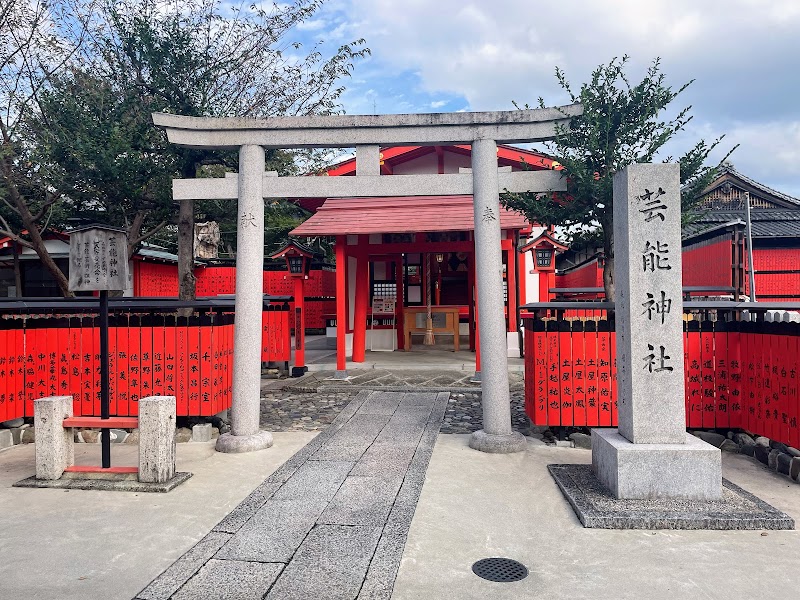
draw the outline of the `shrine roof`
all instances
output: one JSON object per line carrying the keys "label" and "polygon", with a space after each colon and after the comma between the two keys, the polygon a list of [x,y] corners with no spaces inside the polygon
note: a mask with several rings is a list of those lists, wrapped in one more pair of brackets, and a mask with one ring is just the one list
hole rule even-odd
{"label": "shrine roof", "polygon": [[[794,210],[766,209],[751,209],[752,232],[753,238],[800,237],[800,211]],[[744,227],[744,216],[743,211],[724,212],[720,211],[709,211],[696,221],[683,227],[683,241],[737,224]]]}
{"label": "shrine roof", "polygon": [[[289,235],[300,236],[325,236],[382,233],[400,233],[458,231],[474,231],[472,196],[421,196],[415,197],[362,198],[329,199],[307,220],[292,231]],[[501,229],[524,229],[529,223],[521,214],[501,208],[499,217]]]}

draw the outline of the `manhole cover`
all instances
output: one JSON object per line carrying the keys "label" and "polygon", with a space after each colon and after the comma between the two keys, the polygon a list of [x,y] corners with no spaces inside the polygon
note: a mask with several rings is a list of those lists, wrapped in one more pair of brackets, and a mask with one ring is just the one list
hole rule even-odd
{"label": "manhole cover", "polygon": [[472,570],[475,574],[484,579],[495,582],[511,582],[521,580],[528,576],[528,569],[520,563],[514,560],[506,558],[486,558],[475,562],[472,566]]}

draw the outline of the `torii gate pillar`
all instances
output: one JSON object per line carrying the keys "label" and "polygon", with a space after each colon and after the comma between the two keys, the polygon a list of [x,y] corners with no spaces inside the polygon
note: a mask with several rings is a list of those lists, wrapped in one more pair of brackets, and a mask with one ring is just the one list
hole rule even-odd
{"label": "torii gate pillar", "polygon": [[512,432],[508,369],[506,324],[502,308],[503,304],[502,267],[499,191],[496,141],[489,139],[477,139],[472,144],[472,162],[475,248],[478,295],[479,332],[478,341],[481,362],[481,377],[483,420],[483,429],[472,434],[469,445],[476,450],[492,453],[508,453],[521,451],[528,447],[525,438],[520,432]]}
{"label": "torii gate pillar", "polygon": [[240,147],[238,193],[236,270],[233,381],[231,413],[231,431],[217,438],[216,449],[221,452],[236,453],[269,448],[273,442],[272,433],[259,430],[261,378],[261,326],[253,327],[252,323],[261,324],[263,304],[264,224],[263,184],[265,167],[265,153],[263,147],[256,145],[244,145]]}

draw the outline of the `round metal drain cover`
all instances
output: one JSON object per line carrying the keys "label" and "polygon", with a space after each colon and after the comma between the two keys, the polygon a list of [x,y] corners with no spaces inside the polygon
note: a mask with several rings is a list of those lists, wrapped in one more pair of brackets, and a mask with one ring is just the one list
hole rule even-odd
{"label": "round metal drain cover", "polygon": [[522,580],[528,576],[528,569],[522,564],[514,560],[506,558],[486,558],[475,562],[472,566],[472,570],[475,574],[484,579],[495,582],[510,582]]}

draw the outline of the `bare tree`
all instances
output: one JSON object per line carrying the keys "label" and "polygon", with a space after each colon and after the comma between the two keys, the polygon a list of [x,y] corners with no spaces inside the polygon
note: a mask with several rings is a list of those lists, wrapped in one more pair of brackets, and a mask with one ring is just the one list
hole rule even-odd
{"label": "bare tree", "polygon": [[21,124],[30,113],[37,110],[40,94],[54,75],[64,68],[76,54],[87,34],[87,9],[91,14],[91,6],[60,2],[52,5],[44,0],[17,2],[10,0],[0,7],[0,201],[0,234],[6,235],[22,246],[33,249],[39,256],[45,268],[52,274],[63,296],[70,295],[67,280],[47,251],[42,235],[43,226],[62,194],[60,190],[43,180],[35,165],[29,159],[30,147],[20,134]]}

